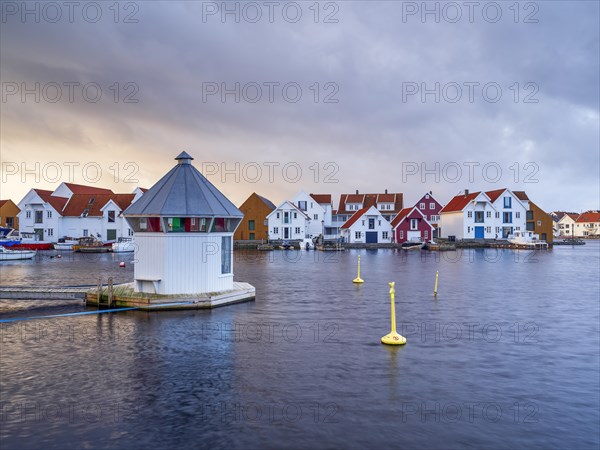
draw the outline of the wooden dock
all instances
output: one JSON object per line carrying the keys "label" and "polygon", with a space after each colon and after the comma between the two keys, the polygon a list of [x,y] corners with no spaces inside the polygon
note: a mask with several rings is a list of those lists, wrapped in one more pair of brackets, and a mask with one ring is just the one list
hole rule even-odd
{"label": "wooden dock", "polygon": [[85,297],[91,286],[73,287],[37,287],[15,286],[0,286],[0,299],[36,300],[57,300],[74,299],[85,300]]}

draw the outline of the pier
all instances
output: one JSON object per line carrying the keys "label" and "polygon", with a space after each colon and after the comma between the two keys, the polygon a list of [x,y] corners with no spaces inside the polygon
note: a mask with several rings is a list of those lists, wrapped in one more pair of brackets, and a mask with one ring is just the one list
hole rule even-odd
{"label": "pier", "polygon": [[63,300],[67,299],[72,300],[79,300],[84,301],[87,293],[91,286],[64,287],[48,287],[0,286],[0,298],[3,299],[28,300]]}

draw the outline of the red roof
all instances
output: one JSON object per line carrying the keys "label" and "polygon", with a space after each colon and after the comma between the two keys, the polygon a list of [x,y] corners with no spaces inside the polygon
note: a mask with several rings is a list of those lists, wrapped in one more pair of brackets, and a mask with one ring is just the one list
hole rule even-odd
{"label": "red roof", "polygon": [[440,213],[461,211],[466,207],[468,203],[476,198],[481,192],[475,192],[466,195],[462,194],[456,196],[446,205],[441,209]]}
{"label": "red roof", "polygon": [[343,224],[341,228],[349,228],[365,213],[370,209],[370,207],[366,207],[357,211]]}
{"label": "red roof", "polygon": [[63,183],[75,194],[114,194],[112,190],[108,189],[82,185],[71,183]]}
{"label": "red roof", "polygon": [[400,211],[393,219],[391,222],[392,227],[395,228],[402,220],[405,217],[415,208],[413,207],[411,208],[405,208]]}
{"label": "red roof", "polygon": [[52,196],[52,191],[45,190],[39,189],[33,189],[43,201],[50,204],[58,213],[63,214],[61,213],[68,199],[65,197],[60,197]]}
{"label": "red roof", "polygon": [[347,203],[361,203],[363,208],[373,206],[377,207],[377,203],[394,203],[394,206],[392,210],[381,210],[382,213],[387,214],[391,214],[399,212],[403,206],[403,193],[382,193],[380,194],[341,194],[339,203],[338,214],[345,214],[354,211],[348,211],[346,207]]}
{"label": "red roof", "polygon": [[598,211],[589,211],[582,213],[576,220],[576,222],[600,222],[600,212]]}
{"label": "red roof", "polygon": [[487,191],[485,192],[488,197],[489,197],[491,202],[494,203],[499,196],[507,190],[506,188],[501,188],[503,189],[499,189],[491,191]]}
{"label": "red roof", "polygon": [[332,199],[331,194],[313,194],[311,193],[310,195],[317,203],[322,204],[330,204],[332,203]]}
{"label": "red roof", "polygon": [[97,194],[93,195],[85,194],[75,194],[71,196],[62,213],[63,216],[68,216],[77,217],[82,215],[87,208],[87,216],[102,216],[102,212],[101,209],[112,199],[119,207],[123,212],[131,203],[136,195],[132,194]]}
{"label": "red roof", "polygon": [[522,201],[529,201],[529,199],[525,191],[513,191],[513,194]]}

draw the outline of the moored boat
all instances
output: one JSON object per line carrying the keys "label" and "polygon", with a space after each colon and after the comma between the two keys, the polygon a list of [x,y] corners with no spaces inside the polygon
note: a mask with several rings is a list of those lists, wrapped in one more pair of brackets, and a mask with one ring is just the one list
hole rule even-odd
{"label": "moored boat", "polygon": [[134,238],[128,237],[120,237],[117,242],[113,243],[111,247],[114,253],[135,252],[136,246]]}
{"label": "moored boat", "polygon": [[539,239],[539,235],[535,234],[531,231],[525,230],[517,230],[510,234],[507,238],[508,242],[513,245],[517,247],[526,248],[547,248],[548,244],[544,241]]}
{"label": "moored boat", "polygon": [[404,250],[418,250],[422,249],[425,244],[423,242],[417,241],[408,241],[401,244],[401,248]]}
{"label": "moored boat", "polygon": [[83,237],[78,239],[78,243],[72,246],[72,250],[76,251],[88,253],[102,253],[110,251],[110,247],[104,245],[104,243],[92,236],[87,237]]}
{"label": "moored boat", "polygon": [[0,246],[0,261],[32,259],[36,255],[37,251],[35,250],[9,250],[2,246]]}
{"label": "moored boat", "polygon": [[59,239],[57,243],[54,244],[54,249],[57,250],[73,250],[73,246],[78,244],[79,240],[69,237],[64,237]]}
{"label": "moored boat", "polygon": [[30,250],[48,250],[52,249],[53,244],[49,241],[41,240],[37,233],[31,232],[20,231],[13,230],[12,235],[19,238],[20,242],[12,246],[11,249]]}

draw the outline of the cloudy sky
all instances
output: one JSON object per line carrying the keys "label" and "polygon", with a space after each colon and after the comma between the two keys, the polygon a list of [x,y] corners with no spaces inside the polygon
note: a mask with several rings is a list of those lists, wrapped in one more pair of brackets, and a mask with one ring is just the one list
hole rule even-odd
{"label": "cloudy sky", "polygon": [[2,88],[0,135],[2,171],[1,197],[19,201],[31,187],[52,188],[62,181],[93,184],[128,193],[138,185],[150,188],[174,163],[173,158],[182,150],[188,151],[214,184],[239,205],[253,190],[278,202],[302,190],[319,193],[402,191],[408,204],[430,189],[443,203],[462,190],[523,189],[545,210],[583,210],[600,208],[599,177],[599,3],[595,1],[479,2],[471,7],[463,2],[340,1],[336,2],[137,2],[2,2],[0,69]]}

